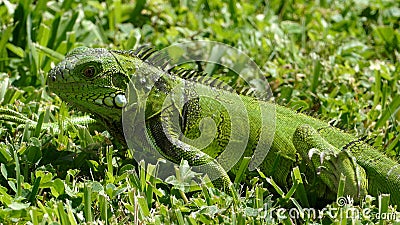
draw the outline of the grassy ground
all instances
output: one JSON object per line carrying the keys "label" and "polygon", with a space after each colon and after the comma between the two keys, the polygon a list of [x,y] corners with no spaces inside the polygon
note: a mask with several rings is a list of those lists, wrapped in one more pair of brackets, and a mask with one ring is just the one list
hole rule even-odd
{"label": "grassy ground", "polygon": [[[400,156],[399,129],[400,86],[399,41],[400,8],[395,1],[301,1],[265,1],[255,0],[246,2],[209,0],[189,1],[147,1],[139,0],[135,2],[115,1],[79,3],[71,0],[61,2],[42,0],[9,1],[3,0],[0,4],[0,102],[3,109],[13,109],[38,124],[4,122],[0,128],[0,224],[88,224],[145,223],[162,224],[166,223],[187,224],[249,224],[306,222],[321,223],[382,222],[375,215],[380,212],[388,212],[387,217],[394,209],[386,205],[387,198],[378,199],[368,198],[360,205],[343,207],[370,210],[371,214],[353,218],[346,218],[344,209],[332,218],[326,213],[320,218],[300,213],[298,219],[290,218],[289,209],[300,211],[304,208],[291,197],[283,186],[283,193],[271,195],[270,189],[280,189],[269,186],[269,190],[261,185],[267,181],[260,177],[251,188],[241,190],[241,196],[236,199],[211,187],[203,187],[199,192],[187,193],[178,185],[173,186],[155,179],[143,170],[136,171],[130,157],[113,148],[112,139],[107,132],[97,127],[77,125],[64,129],[42,129],[46,122],[61,123],[82,114],[67,106],[56,96],[46,91],[46,76],[52,64],[58,62],[68,51],[78,46],[130,49],[149,43],[159,49],[181,41],[203,39],[222,42],[244,51],[264,70],[278,103],[320,117],[357,136],[369,136],[372,144],[397,160]],[[193,175],[184,167],[180,173],[186,175],[169,182],[183,184]],[[337,208],[339,203],[333,203],[325,208]],[[393,216],[385,221],[394,222]]]}

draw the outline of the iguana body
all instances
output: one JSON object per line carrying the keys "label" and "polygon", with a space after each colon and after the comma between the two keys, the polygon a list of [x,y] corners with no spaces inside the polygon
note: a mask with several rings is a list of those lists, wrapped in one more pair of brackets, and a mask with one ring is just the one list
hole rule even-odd
{"label": "iguana body", "polygon": [[[141,79],[146,86],[146,79],[152,79],[150,74],[162,74],[147,97],[145,116],[146,131],[151,139],[152,143],[163,156],[172,161],[178,163],[184,158],[193,166],[207,164],[205,171],[221,177],[215,182],[229,185],[229,178],[224,168],[213,160],[225,149],[231,135],[231,124],[229,116],[232,116],[232,112],[228,113],[220,102],[235,105],[234,99],[238,94],[209,82],[200,82],[199,79],[183,78],[176,74],[165,72],[150,63],[143,62],[149,57],[148,52],[114,51],[102,49],[79,48],[68,54],[64,60],[49,72],[49,88],[63,99],[81,110],[92,113],[96,119],[101,120],[115,137],[124,142],[124,135],[122,125],[122,111],[127,102],[126,90],[130,79]],[[382,193],[391,193],[391,203],[400,205],[400,165],[362,141],[333,127],[322,121],[269,102],[258,100],[251,96],[239,95],[248,114],[248,122],[238,125],[249,126],[248,140],[244,144],[246,148],[245,155],[251,156],[260,137],[261,124],[260,108],[276,109],[276,127],[272,145],[268,154],[259,167],[262,172],[272,177],[279,185],[287,185],[290,178],[290,170],[298,164],[309,183],[306,187],[309,192],[315,192],[318,198],[334,199],[340,174],[343,173],[347,178],[345,192],[358,199],[368,193],[376,196]],[[186,101],[183,108],[170,104],[167,111],[180,115],[179,128],[187,138],[194,139],[200,136],[202,128],[200,124],[203,118],[212,118],[216,127],[217,137],[205,148],[201,151],[197,148],[181,141],[173,129],[164,132],[162,124],[173,125],[163,114],[166,108],[162,104],[176,86],[187,87],[183,92],[185,96],[196,96]],[[198,88],[213,92],[217,98],[206,98],[195,94]],[[137,73],[138,68],[145,68],[145,72]],[[317,157],[310,157],[314,155],[324,156],[322,161]],[[239,145],[241,140],[235,140]]]}

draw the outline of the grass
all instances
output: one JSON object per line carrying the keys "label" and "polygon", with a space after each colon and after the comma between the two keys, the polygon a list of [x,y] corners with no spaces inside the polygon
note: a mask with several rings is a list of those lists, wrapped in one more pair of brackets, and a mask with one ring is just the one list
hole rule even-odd
{"label": "grass", "polygon": [[[206,185],[191,193],[183,187],[196,175],[183,163],[176,176],[165,182],[150,176],[158,171],[156,166],[147,164],[148,171],[135,166],[129,153],[124,154],[112,145],[113,138],[96,124],[75,123],[71,125],[68,121],[85,115],[70,108],[46,89],[46,76],[52,64],[60,61],[67,52],[78,46],[130,49],[149,43],[159,49],[181,41],[203,39],[222,42],[244,51],[264,70],[278,103],[319,117],[357,136],[371,136],[371,144],[398,160],[400,155],[399,47],[400,34],[399,30],[400,8],[395,1],[263,1],[255,0],[246,2],[230,0],[226,1],[136,1],[132,3],[119,0],[102,2],[90,1],[84,3],[68,0],[62,2],[42,0],[9,1],[3,0],[0,5],[0,89],[1,119],[7,120],[5,110],[18,112],[23,121],[3,122],[0,131],[0,224],[120,224],[124,223],[145,224],[204,224],[324,223],[399,223],[400,216],[382,219],[375,217],[345,217],[346,209],[370,210],[372,216],[385,212],[388,217],[395,211],[388,203],[388,195],[375,199],[369,196],[360,204],[347,204],[341,207],[335,202],[325,208],[340,208],[340,212],[331,218],[326,212],[323,218],[314,218],[307,213],[299,213],[298,219],[289,219],[290,210],[302,212],[308,207],[302,188],[302,178],[296,167],[292,172],[293,187],[280,187],[262,174],[249,181],[245,189],[240,174],[235,180],[236,189],[242,194],[235,196]],[[46,127],[49,121],[57,125]]]}

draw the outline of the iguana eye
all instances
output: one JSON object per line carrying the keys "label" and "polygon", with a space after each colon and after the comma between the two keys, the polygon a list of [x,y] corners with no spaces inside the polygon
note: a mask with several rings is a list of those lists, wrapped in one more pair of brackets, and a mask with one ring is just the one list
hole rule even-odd
{"label": "iguana eye", "polygon": [[95,72],[95,68],[92,66],[90,66],[86,68],[83,70],[83,73],[85,76],[90,78],[94,76],[96,71]]}

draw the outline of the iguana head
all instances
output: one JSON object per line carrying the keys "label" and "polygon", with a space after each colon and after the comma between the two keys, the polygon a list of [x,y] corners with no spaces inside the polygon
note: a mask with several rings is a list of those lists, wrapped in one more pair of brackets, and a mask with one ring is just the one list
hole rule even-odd
{"label": "iguana head", "polygon": [[48,80],[49,89],[55,93],[63,100],[71,104],[80,110],[92,113],[97,116],[108,119],[117,120],[121,118],[121,109],[125,106],[126,102],[125,91],[129,78],[127,74],[127,68],[122,66],[124,63],[123,56],[114,51],[100,48],[91,48],[81,47],[75,49],[66,55],[65,59],[49,71]]}

